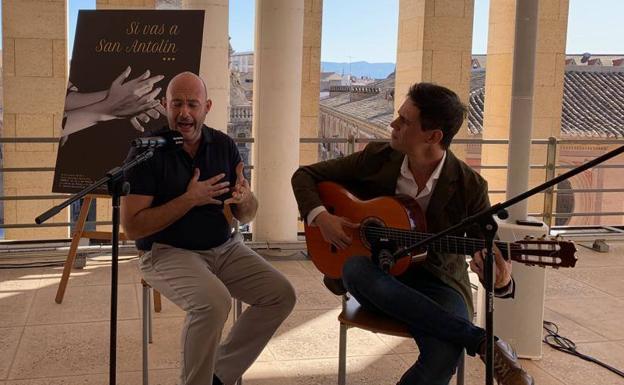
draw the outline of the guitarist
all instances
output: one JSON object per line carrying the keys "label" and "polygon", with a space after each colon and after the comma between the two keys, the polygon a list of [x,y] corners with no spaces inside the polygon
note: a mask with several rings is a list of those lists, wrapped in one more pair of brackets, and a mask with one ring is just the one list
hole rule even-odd
{"label": "guitarist", "polygon": [[[376,197],[402,194],[414,197],[426,215],[428,232],[438,232],[489,206],[486,180],[454,155],[448,147],[466,117],[466,108],[454,92],[444,87],[427,83],[415,83],[410,89],[406,100],[399,109],[397,118],[391,123],[392,131],[390,143],[370,143],[364,150],[345,157],[299,168],[292,177],[293,190],[302,216],[308,224],[318,226],[326,241],[343,250],[352,243],[344,228],[355,228],[359,225],[329,213],[323,206],[315,186],[321,181],[332,181],[341,184],[361,199],[368,200]],[[323,279],[327,287],[336,294],[344,294],[346,289],[366,308],[384,313],[407,324],[419,348],[420,355],[417,361],[402,377],[398,385],[445,385],[449,383],[463,350],[473,356],[478,354],[484,359],[486,331],[471,323],[473,311],[470,285],[464,255],[442,254],[429,250],[424,264],[413,264],[403,275],[396,277],[386,274],[367,257],[354,255],[343,265],[342,280]],[[520,366],[510,345],[498,338],[495,344],[495,377],[501,385],[529,385],[534,383],[532,377]],[[496,296],[512,297],[514,292],[510,261],[506,262],[497,250],[496,259]],[[471,267],[483,282],[483,258],[481,252],[476,252]],[[478,228],[466,230],[468,236],[481,238]]]}

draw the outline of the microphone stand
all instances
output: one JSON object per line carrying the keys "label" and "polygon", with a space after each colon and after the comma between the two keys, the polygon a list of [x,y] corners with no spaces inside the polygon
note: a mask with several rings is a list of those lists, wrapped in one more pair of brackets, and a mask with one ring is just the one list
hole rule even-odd
{"label": "microphone stand", "polygon": [[128,194],[130,190],[130,184],[123,179],[124,172],[147,160],[153,156],[155,151],[148,149],[120,167],[116,167],[108,171],[105,176],[60,204],[53,207],[37,217],[34,222],[41,224],[51,217],[57,214],[63,209],[75,201],[94,191],[104,184],[107,184],[108,193],[112,198],[112,207],[113,211],[112,216],[113,225],[112,236],[112,259],[111,292],[110,333],[110,340],[109,385],[116,385],[116,345],[117,323],[117,297],[119,238],[120,216],[120,197]]}
{"label": "microphone stand", "polygon": [[497,229],[497,224],[493,217],[494,213],[501,219],[506,219],[508,216],[506,208],[557,184],[624,152],[624,145],[607,153],[546,182],[537,186],[506,201],[498,203],[480,212],[466,218],[459,223],[426,238],[406,248],[396,251],[393,255],[394,260],[406,257],[412,252],[441,238],[476,223],[481,229],[484,235],[486,248],[485,271],[486,307],[486,385],[493,385],[493,365],[494,347],[493,324],[493,304],[494,296],[493,292],[494,260],[492,249],[493,242]]}

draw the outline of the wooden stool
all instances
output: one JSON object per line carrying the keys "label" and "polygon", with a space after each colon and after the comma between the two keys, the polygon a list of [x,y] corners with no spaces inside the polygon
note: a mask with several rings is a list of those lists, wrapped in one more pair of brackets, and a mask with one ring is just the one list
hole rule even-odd
{"label": "wooden stool", "polygon": [[[346,355],[347,333],[348,328],[355,327],[377,333],[409,338],[413,338],[406,325],[398,321],[380,314],[364,309],[355,298],[344,295],[342,302],[342,311],[338,317],[340,324],[339,347],[339,358],[338,385],[345,385],[346,381]],[[457,368],[457,385],[464,385],[464,355],[462,355]]]}

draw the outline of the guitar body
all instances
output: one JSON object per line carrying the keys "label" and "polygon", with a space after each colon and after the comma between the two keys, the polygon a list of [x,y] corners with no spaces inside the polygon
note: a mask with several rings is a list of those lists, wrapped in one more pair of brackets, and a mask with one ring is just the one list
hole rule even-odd
{"label": "guitar body", "polygon": [[[342,268],[347,259],[353,256],[366,256],[371,257],[371,250],[372,244],[379,240],[370,235],[366,236],[363,228],[371,226],[376,226],[407,230],[426,231],[426,225],[425,216],[415,200],[407,196],[381,197],[365,201],[360,200],[338,184],[331,182],[321,182],[317,186],[320,197],[324,205],[331,214],[347,218],[351,222],[360,224],[360,228],[356,229],[345,228],[346,233],[352,238],[352,245],[346,249],[340,250],[325,241],[318,227],[305,224],[306,241],[308,252],[315,266],[324,274],[332,278],[340,278],[342,274]],[[406,271],[411,263],[411,258],[400,258],[389,271],[391,275],[399,275]],[[403,247],[408,245],[399,244]]]}

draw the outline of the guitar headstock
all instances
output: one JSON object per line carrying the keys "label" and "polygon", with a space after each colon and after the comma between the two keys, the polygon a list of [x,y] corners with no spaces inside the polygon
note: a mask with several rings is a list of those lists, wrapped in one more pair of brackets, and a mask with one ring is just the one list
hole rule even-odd
{"label": "guitar headstock", "polygon": [[574,267],[577,261],[576,253],[577,249],[573,241],[565,241],[558,237],[548,237],[544,236],[537,238],[528,236],[524,239],[511,244],[510,252],[512,260],[528,265],[547,266],[556,268],[563,267]]}

